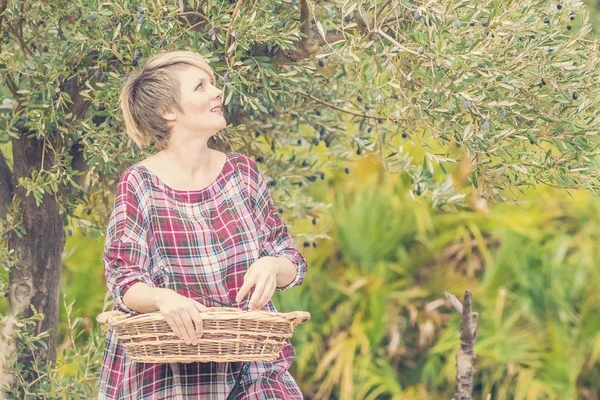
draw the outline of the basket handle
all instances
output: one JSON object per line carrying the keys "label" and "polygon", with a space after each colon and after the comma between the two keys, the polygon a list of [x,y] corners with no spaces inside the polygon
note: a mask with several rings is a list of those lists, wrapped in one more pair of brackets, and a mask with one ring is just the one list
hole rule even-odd
{"label": "basket handle", "polygon": [[110,318],[122,315],[124,314],[123,312],[115,310],[111,311],[103,312],[96,317],[96,321],[102,324],[107,324]]}
{"label": "basket handle", "polygon": [[288,321],[292,321],[293,325],[298,325],[307,321],[310,320],[310,315],[308,312],[302,311],[294,311],[296,312],[292,312],[286,313],[285,317]]}

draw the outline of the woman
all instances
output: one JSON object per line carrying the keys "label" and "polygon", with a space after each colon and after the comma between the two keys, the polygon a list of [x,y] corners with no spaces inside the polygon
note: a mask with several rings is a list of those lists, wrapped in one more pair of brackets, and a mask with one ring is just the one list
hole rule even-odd
{"label": "woman", "polygon": [[[114,298],[114,309],[132,313],[160,312],[176,334],[186,342],[195,344],[201,328],[201,313],[205,308],[226,304],[234,307],[277,311],[270,300],[275,290],[283,290],[302,283],[308,267],[305,258],[294,246],[286,225],[279,217],[262,174],[254,160],[235,152],[224,153],[208,148],[208,139],[227,125],[221,107],[223,91],[214,86],[214,73],[202,56],[188,51],[174,51],[154,56],[128,77],[120,98],[128,135],[141,147],[153,141],[159,151],[150,157],[127,168],[118,182],[114,206],[109,221],[103,255],[107,285]],[[140,363],[131,361],[110,328],[108,335],[101,374],[99,399],[226,399],[243,363]],[[294,357],[294,348],[287,344],[276,362],[252,362],[241,383],[236,399],[302,399],[302,394],[288,370]]]}

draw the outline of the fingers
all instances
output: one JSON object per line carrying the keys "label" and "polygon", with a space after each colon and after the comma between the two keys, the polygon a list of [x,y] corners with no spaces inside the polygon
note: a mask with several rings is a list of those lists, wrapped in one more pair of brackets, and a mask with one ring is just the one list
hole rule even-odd
{"label": "fingers", "polygon": [[184,322],[181,317],[181,315],[176,313],[177,314],[172,314],[171,317],[174,322],[176,329],[173,329],[177,336],[181,339],[188,343],[189,339],[189,336]]}
{"label": "fingers", "polygon": [[192,340],[192,344],[196,345],[197,343],[197,338],[201,338],[203,333],[203,325],[202,318],[200,314],[196,308],[192,308],[194,309],[190,309],[189,314],[191,319],[194,324],[195,328],[194,335],[195,336]]}
{"label": "fingers", "polygon": [[239,302],[243,300],[246,296],[250,290],[252,286],[254,286],[255,283],[254,276],[249,274],[246,274],[244,278],[244,282],[236,296],[236,302]]}
{"label": "fingers", "polygon": [[186,344],[198,344],[197,339],[203,335],[203,325],[201,316],[201,312],[207,311],[207,308],[202,304],[194,300],[187,298],[176,293],[167,293],[160,303],[159,310],[173,332],[179,339],[184,340]]}
{"label": "fingers", "polygon": [[187,340],[185,340],[186,344],[197,344],[197,340],[195,327],[194,326],[194,322],[191,316],[190,315],[189,311],[186,310],[181,316],[183,322],[187,333]]}
{"label": "fingers", "polygon": [[258,301],[257,309],[261,309],[265,307],[266,305],[271,299],[275,291],[276,285],[276,281],[271,279],[267,284],[263,293],[261,297]]}
{"label": "fingers", "polygon": [[204,305],[198,302],[194,302],[194,305],[197,311],[199,312],[203,312],[208,311],[208,308]]}
{"label": "fingers", "polygon": [[165,315],[164,317],[170,327],[177,337],[181,339],[182,337],[182,335],[177,324],[174,319],[173,316],[169,315]]}
{"label": "fingers", "polygon": [[272,277],[266,277],[265,279],[258,283],[255,288],[254,292],[250,300],[249,307],[250,310],[258,310],[263,308],[268,302],[271,298],[274,292],[276,283]]}
{"label": "fingers", "polygon": [[254,292],[251,297],[249,301],[249,304],[248,309],[251,311],[257,309],[258,301],[258,300],[261,296],[264,290],[264,283],[260,282],[255,287]]}
{"label": "fingers", "polygon": [[[175,313],[165,317],[171,328],[178,338],[182,339],[187,344],[197,344],[197,332],[193,325],[199,326],[198,325],[202,326],[202,321],[198,312],[194,310],[197,315],[191,316],[188,311],[183,311],[183,314]],[[197,325],[195,321],[199,321]]]}

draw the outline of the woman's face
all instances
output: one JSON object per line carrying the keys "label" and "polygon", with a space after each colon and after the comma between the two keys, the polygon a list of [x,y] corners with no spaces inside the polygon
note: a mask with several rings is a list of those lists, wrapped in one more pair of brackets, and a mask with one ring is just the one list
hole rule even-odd
{"label": "woman's face", "polygon": [[164,116],[173,122],[172,131],[172,135],[182,135],[191,137],[198,137],[199,134],[208,139],[220,130],[226,127],[227,123],[222,110],[218,111],[211,111],[214,107],[222,105],[222,99],[223,91],[211,84],[209,75],[200,68],[191,66],[179,72],[180,88],[181,97],[180,100],[182,111],[173,110]]}

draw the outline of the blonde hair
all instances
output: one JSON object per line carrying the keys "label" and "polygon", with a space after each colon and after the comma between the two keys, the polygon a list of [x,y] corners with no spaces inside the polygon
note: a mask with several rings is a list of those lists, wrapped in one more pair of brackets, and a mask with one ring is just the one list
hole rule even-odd
{"label": "blonde hair", "polygon": [[182,111],[180,100],[181,95],[178,76],[174,73],[194,65],[203,70],[210,76],[212,84],[215,85],[215,74],[204,57],[197,53],[190,51],[172,51],[158,54],[153,56],[129,75],[122,90],[119,101],[124,118],[127,135],[141,148],[153,141],[159,151],[165,149],[170,135],[170,131],[167,120],[162,117],[162,113],[171,108]]}

